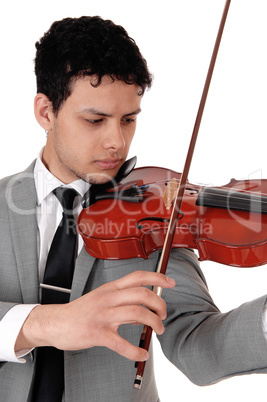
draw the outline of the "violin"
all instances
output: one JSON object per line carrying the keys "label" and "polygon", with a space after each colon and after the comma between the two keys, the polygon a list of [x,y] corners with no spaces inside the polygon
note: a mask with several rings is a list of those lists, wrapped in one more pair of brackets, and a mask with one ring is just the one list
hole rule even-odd
{"label": "violin", "polygon": [[[147,258],[152,252],[162,249],[171,216],[172,206],[181,178],[181,174],[161,167],[143,167],[134,169],[129,172],[129,165],[136,163],[136,157],[126,162],[127,169],[123,166],[119,175],[127,176],[116,185],[110,188],[111,184],[107,185],[92,185],[84,202],[84,208],[78,219],[77,226],[79,232],[83,238],[85,248],[88,253],[96,258],[107,259]],[[173,248],[181,247],[197,249],[200,261],[208,260],[236,267],[253,267],[267,263],[267,197],[261,194],[267,194],[267,179],[239,180],[232,179],[228,184],[220,187],[200,186],[186,182],[184,193],[172,244]]]}

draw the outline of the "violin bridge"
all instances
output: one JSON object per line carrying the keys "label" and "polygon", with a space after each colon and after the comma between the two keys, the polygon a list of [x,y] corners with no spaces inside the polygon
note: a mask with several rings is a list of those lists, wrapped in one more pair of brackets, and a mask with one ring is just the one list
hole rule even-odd
{"label": "violin bridge", "polygon": [[170,209],[173,201],[176,197],[178,189],[178,187],[177,180],[174,178],[170,180],[166,186],[166,187],[163,194],[163,201],[166,208],[168,210]]}

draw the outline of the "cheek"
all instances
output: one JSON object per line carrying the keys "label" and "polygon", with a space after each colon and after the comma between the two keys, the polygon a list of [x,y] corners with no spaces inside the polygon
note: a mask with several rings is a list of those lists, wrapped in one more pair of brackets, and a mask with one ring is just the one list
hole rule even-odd
{"label": "cheek", "polygon": [[77,159],[77,163],[81,159],[87,155],[88,159],[88,151],[96,148],[96,142],[93,137],[86,132],[79,124],[73,124],[70,120],[70,122],[66,121],[65,123],[61,125],[60,129],[57,136],[58,138],[57,144],[64,152],[68,154],[71,159]]}
{"label": "cheek", "polygon": [[66,124],[65,125],[61,125],[60,129],[56,130],[54,137],[54,141],[56,152],[61,161],[65,164],[71,166],[79,164],[82,161],[85,147],[81,145],[81,140],[78,132],[71,130],[71,127]]}
{"label": "cheek", "polygon": [[136,123],[135,126],[127,129],[124,134],[125,146],[128,150],[129,149],[135,134],[136,128]]}

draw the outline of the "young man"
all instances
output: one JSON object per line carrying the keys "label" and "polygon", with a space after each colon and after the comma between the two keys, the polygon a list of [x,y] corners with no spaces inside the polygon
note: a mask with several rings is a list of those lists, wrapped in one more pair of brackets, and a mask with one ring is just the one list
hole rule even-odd
{"label": "young man", "polygon": [[[195,255],[191,250],[173,250],[170,258],[167,277],[154,272],[159,252],[152,253],[147,261],[139,258],[116,261],[96,259],[85,252],[81,237],[75,249],[74,275],[71,286],[70,302],[61,296],[68,286],[58,285],[51,290],[53,280],[46,282],[50,256],[59,227],[64,227],[62,212],[66,209],[57,188],[76,189],[73,212],[75,220],[81,209],[81,199],[90,184],[102,184],[114,177],[126,159],[134,134],[144,92],[151,84],[151,76],[135,42],[128,36],[124,29],[98,17],[84,17],[77,19],[65,19],[55,23],[36,45],[37,51],[35,65],[37,80],[37,94],[35,100],[35,117],[47,134],[47,142],[40,155],[25,172],[2,180],[0,205],[1,237],[0,253],[1,269],[0,293],[1,297],[0,350],[1,367],[0,376],[1,398],[5,401],[74,401],[159,401],[153,373],[153,355],[138,347],[143,324],[151,326],[159,337],[165,355],[194,382],[201,385],[212,383],[228,376],[250,372],[266,372],[267,353],[266,342],[262,328],[262,314],[266,296],[226,314],[221,314],[210,297]],[[147,360],[144,378],[141,390],[133,390],[136,369],[133,362]],[[62,278],[67,276],[68,259],[64,260],[70,248],[68,239],[62,255],[59,244],[56,248]],[[150,290],[151,285],[163,287],[162,299]],[[53,377],[45,385],[40,385],[50,372]],[[55,396],[45,393],[57,388],[59,393]],[[57,378],[60,370],[65,376]]]}

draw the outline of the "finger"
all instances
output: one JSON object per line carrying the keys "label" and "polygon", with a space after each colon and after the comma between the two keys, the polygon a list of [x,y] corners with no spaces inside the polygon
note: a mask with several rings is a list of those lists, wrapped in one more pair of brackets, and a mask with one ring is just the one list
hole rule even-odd
{"label": "finger", "polygon": [[[163,333],[165,329],[159,316],[152,311],[151,311],[146,308],[141,306],[137,306],[133,305],[134,306],[125,306],[114,309],[112,316],[113,326],[114,324],[114,330],[117,330],[120,325],[125,324],[140,324],[150,326],[159,336]],[[112,328],[112,322],[111,325]]]}
{"label": "finger", "polygon": [[162,319],[165,319],[167,314],[166,311],[166,304],[164,300],[148,288],[144,287],[135,287],[133,288],[123,289],[112,293],[111,296],[109,293],[109,305],[112,306],[142,305],[143,305],[152,310]]}
{"label": "finger", "polygon": [[131,287],[144,286],[156,286],[164,288],[171,288],[175,285],[175,281],[171,278],[170,278],[163,274],[154,272],[140,271],[136,271],[123,277],[113,282],[113,285],[118,289],[123,289]]}
{"label": "finger", "polygon": [[149,358],[149,353],[144,349],[137,346],[133,345],[129,342],[121,337],[120,337],[118,333],[110,333],[107,339],[106,347],[107,347],[112,350],[124,357],[130,360],[135,361],[145,361]]}

